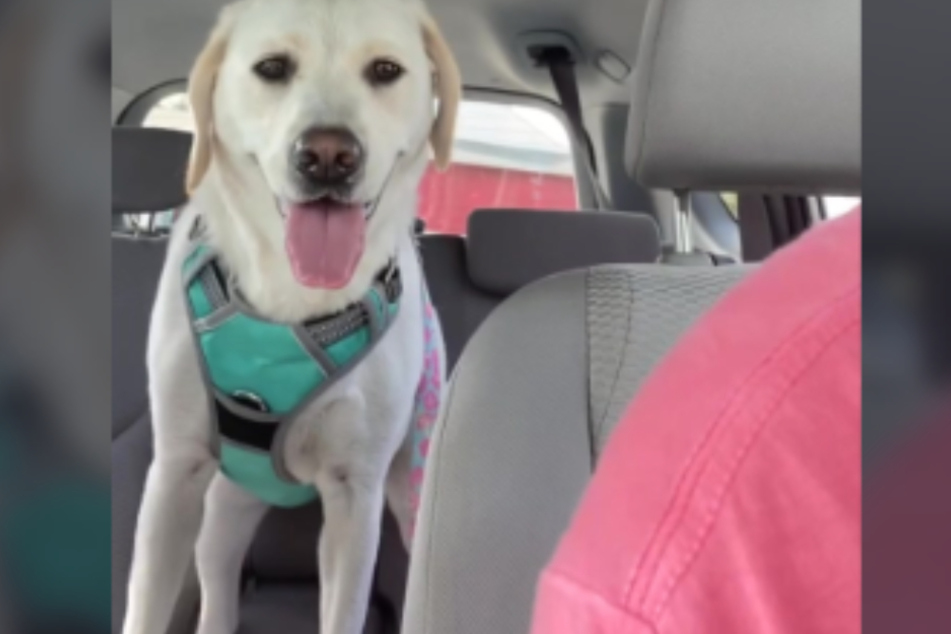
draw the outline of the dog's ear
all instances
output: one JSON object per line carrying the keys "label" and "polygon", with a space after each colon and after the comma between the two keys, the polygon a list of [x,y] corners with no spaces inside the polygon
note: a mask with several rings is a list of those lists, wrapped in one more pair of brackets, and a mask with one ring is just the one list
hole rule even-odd
{"label": "dog's ear", "polygon": [[186,191],[190,196],[201,182],[207,172],[211,162],[214,137],[213,100],[219,69],[224,59],[234,19],[235,5],[229,5],[224,8],[202,51],[198,56],[189,75],[188,93],[195,129],[186,179]]}
{"label": "dog's ear", "polygon": [[455,57],[437,25],[430,15],[424,14],[422,18],[422,30],[425,49],[434,67],[434,86],[439,102],[439,108],[430,135],[430,142],[433,148],[436,167],[442,170],[446,169],[451,161],[453,139],[458,110],[462,94],[461,76]]}

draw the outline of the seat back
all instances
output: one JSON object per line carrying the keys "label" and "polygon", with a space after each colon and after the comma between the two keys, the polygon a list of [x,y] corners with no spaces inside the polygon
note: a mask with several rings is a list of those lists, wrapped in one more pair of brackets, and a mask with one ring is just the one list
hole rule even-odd
{"label": "seat back", "polygon": [[504,299],[477,287],[469,275],[467,259],[467,239],[461,236],[428,234],[421,237],[419,243],[426,279],[432,302],[439,316],[446,347],[447,365],[450,371],[455,366],[467,341],[488,315]]}
{"label": "seat back", "polygon": [[454,367],[466,343],[491,311],[507,297],[524,286],[548,276],[573,269],[607,263],[647,263],[657,261],[660,251],[659,230],[653,218],[647,214],[611,212],[575,212],[503,209],[473,211],[468,221],[467,236],[425,235],[419,240],[429,290],[441,322],[446,343],[449,368]]}
{"label": "seat back", "polygon": [[116,235],[112,239],[112,366],[113,370],[112,391],[112,435],[114,439],[148,414],[147,380],[145,359],[150,315],[165,257],[166,239],[144,236]]}
{"label": "seat back", "polygon": [[[137,234],[119,231],[112,236],[112,358],[113,378],[112,395],[113,417],[112,432],[114,438],[148,413],[148,405],[145,360],[149,318],[165,256],[166,238],[157,235]],[[151,214],[179,206],[187,199],[184,190],[184,167],[190,147],[190,135],[173,131],[136,128],[119,128],[113,133],[113,180],[112,213],[118,220],[129,214]],[[121,230],[123,222],[112,224]]]}
{"label": "seat back", "polygon": [[746,266],[694,268],[651,265],[611,266],[564,273],[528,286],[500,305],[474,335],[457,367],[442,420],[436,430],[428,466],[403,631],[422,634],[496,632],[527,632],[535,583],[586,484],[601,448],[628,401],[664,354],[698,316],[748,271]]}
{"label": "seat back", "polygon": [[[186,200],[183,174],[190,144],[189,135],[168,131],[117,127],[113,132],[113,185],[112,208],[114,232],[111,243],[112,267],[112,541],[112,631],[120,632],[125,613],[127,585],[133,553],[134,533],[148,467],[151,461],[151,422],[147,386],[146,353],[150,315],[164,261],[167,239],[163,236],[129,231],[128,214],[148,214],[178,206]],[[186,627],[192,618],[197,599],[193,581],[176,619],[173,631]]]}

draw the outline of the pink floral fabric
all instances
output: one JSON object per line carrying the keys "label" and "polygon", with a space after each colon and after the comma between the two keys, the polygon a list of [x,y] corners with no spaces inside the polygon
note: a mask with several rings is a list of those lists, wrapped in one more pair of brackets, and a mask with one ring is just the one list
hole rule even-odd
{"label": "pink floral fabric", "polygon": [[429,451],[431,434],[439,412],[443,381],[442,366],[439,342],[441,335],[438,318],[431,304],[427,302],[424,308],[424,367],[422,376],[417,390],[413,418],[413,447],[411,481],[412,485],[411,504],[414,514],[413,528],[415,529],[415,516],[418,511],[425,464]]}

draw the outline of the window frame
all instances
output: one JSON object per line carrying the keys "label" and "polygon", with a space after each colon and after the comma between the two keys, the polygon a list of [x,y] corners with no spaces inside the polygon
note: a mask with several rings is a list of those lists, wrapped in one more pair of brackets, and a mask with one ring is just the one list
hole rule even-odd
{"label": "window frame", "polygon": [[163,99],[174,94],[187,92],[187,82],[183,80],[172,80],[157,85],[141,93],[133,98],[120,113],[116,120],[116,126],[142,127],[151,110]]}

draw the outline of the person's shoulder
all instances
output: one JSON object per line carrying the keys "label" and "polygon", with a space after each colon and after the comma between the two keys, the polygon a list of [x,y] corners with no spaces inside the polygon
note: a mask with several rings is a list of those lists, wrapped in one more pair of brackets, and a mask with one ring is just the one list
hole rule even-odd
{"label": "person's shoulder", "polygon": [[[854,214],[820,225],[755,269],[697,322],[652,374],[628,408],[606,446],[574,520],[545,576],[551,594],[569,579],[586,592],[572,595],[588,610],[599,601],[645,623],[685,595],[676,591],[688,577],[698,583],[712,583],[717,574],[729,574],[717,559],[726,549],[758,549],[762,535],[780,538],[770,529],[818,510],[804,503],[801,509],[777,508],[775,517],[748,516],[749,508],[769,508],[777,491],[810,499],[810,487],[824,486],[823,478],[839,478],[832,471],[846,451],[857,450],[860,310],[860,216]],[[811,460],[821,462],[811,480],[795,470]],[[773,583],[774,573],[754,570],[756,585]],[[565,610],[573,599],[565,594]],[[845,481],[845,498],[852,491]],[[782,550],[782,539],[772,545]]]}

